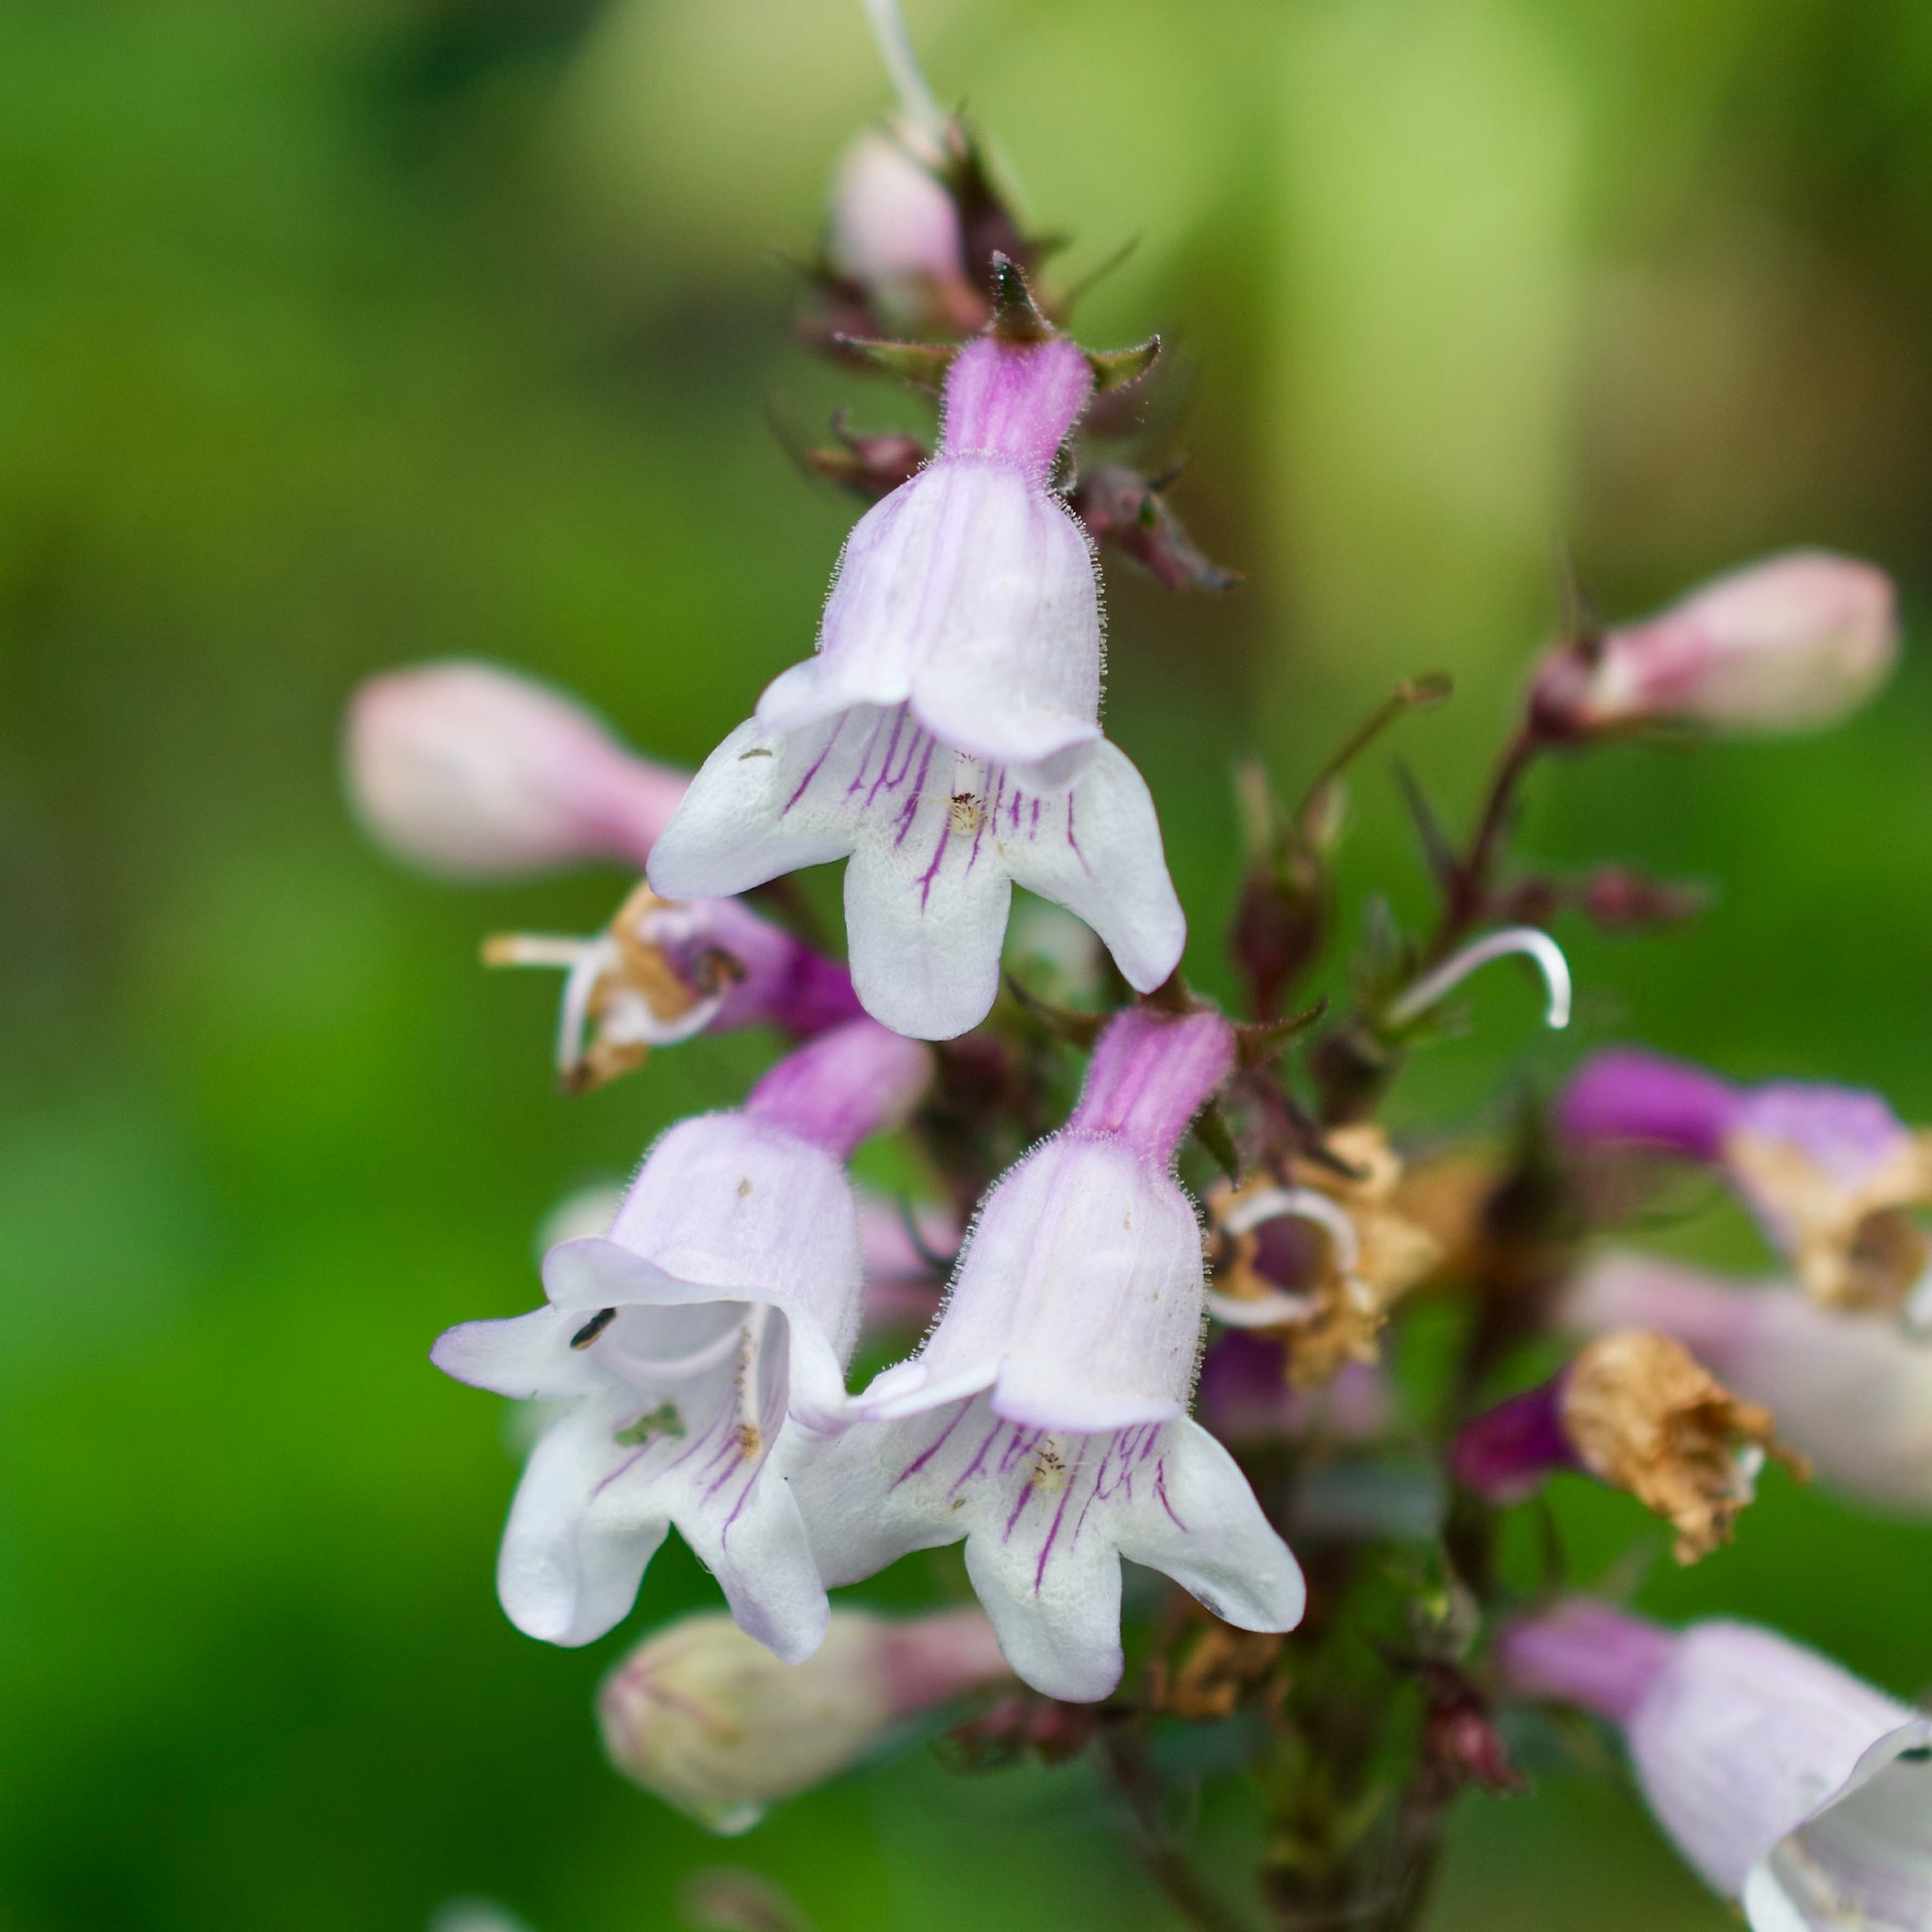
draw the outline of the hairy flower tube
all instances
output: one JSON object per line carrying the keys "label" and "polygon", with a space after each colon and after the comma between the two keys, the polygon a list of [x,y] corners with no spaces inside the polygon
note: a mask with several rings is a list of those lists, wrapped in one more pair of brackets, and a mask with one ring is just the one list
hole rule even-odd
{"label": "hairy flower tube", "polygon": [[627,1613],[649,1560],[672,1524],[717,1577],[738,1623],[788,1662],[810,1655],[825,1631],[827,1601],[790,1489],[767,1464],[791,1418],[835,1422],[845,1401],[844,1369],[858,1335],[862,1267],[855,1203],[843,1162],[860,1140],[899,1119],[930,1078],[930,1052],[861,1018],[794,1051],[763,1077],[740,1111],[682,1121],[654,1145],[606,1236],[563,1241],[543,1261],[547,1306],[522,1317],[465,1323],[440,1337],[431,1358],[454,1378],[512,1397],[569,1400],[571,1407],[537,1442],[516,1494],[498,1559],[498,1589],[506,1614],[526,1634],[564,1645],[585,1644]]}
{"label": "hairy flower tube", "polygon": [[967,1571],[1017,1674],[1043,1694],[1074,1702],[1102,1699],[1120,1679],[1121,1557],[1164,1571],[1226,1622],[1267,1632],[1293,1628],[1305,1607],[1302,1575],[1228,1452],[1187,1416],[1205,1297],[1200,1225],[1171,1167],[1191,1118],[1233,1065],[1233,1029],[1211,1012],[1174,1016],[1138,1008],[1116,1017],[1099,1039],[1080,1102],[1069,1121],[995,1183],[966,1242],[941,1317],[918,1355],[881,1374],[854,1405],[865,1421],[830,1443],[801,1436],[786,1459],[828,1584],[860,1581],[908,1552],[965,1540]]}
{"label": "hairy flower tube", "polygon": [[1504,1631],[1499,1662],[1517,1695],[1572,1705],[1606,1719],[1621,1730],[1646,1802],[1682,1854],[1716,1891],[1739,1901],[1754,1932],[1911,1932],[1932,1922],[1932,1718],[1901,1705],[1814,1653],[1766,1629],[1725,1621],[1701,1622],[1677,1634],[1594,1601],[1575,1598]]}
{"label": "hairy flower tube", "polygon": [[848,540],[824,615],[817,654],[775,679],[749,720],[709,757],[650,858],[651,884],[668,897],[728,896],[797,868],[849,857],[844,895],[854,983],[867,1010],[897,1031],[927,1038],[951,1037],[983,1020],[997,992],[1001,946],[1014,883],[1071,909],[1100,935],[1131,985],[1149,992],[1173,971],[1185,936],[1150,795],[1132,764],[1100,736],[1101,620],[1094,561],[1086,536],[1049,482],[1053,460],[1090,398],[1095,380],[1084,351],[1060,337],[1015,342],[990,333],[959,350],[946,377],[944,438],[933,464],[867,512]]}
{"label": "hairy flower tube", "polygon": [[1867,563],[1824,551],[1801,550],[1769,558],[1718,578],[1647,621],[1609,630],[1587,651],[1571,648],[1551,654],[1539,676],[1534,703],[1544,726],[1565,738],[1644,724],[1689,724],[1726,733],[1771,733],[1812,729],[1835,723],[1866,700],[1890,672],[1899,648],[1894,592],[1888,576]]}
{"label": "hairy flower tube", "polygon": [[1932,1349],[1881,1314],[1822,1308],[1800,1289],[1788,1284],[1746,1284],[1639,1253],[1607,1253],[1586,1266],[1564,1294],[1559,1316],[1572,1331],[1587,1335],[1635,1325],[1673,1336],[1738,1395],[1773,1412],[1782,1439],[1809,1460],[1822,1480],[1862,1500],[1917,1512],[1932,1510]]}
{"label": "hairy flower tube", "polygon": [[1630,1494],[1674,1528],[1678,1562],[1691,1563],[1729,1540],[1737,1514],[1754,1498],[1756,1478],[1768,1456],[1777,1456],[1802,1471],[1804,1464],[1776,1440],[1771,1412],[1734,1396],[1672,1338],[1624,1327],[1590,1341],[1555,1379],[1509,1400],[1465,1427],[1453,1446],[1449,1465],[1458,1482],[1494,1503],[1519,1502],[1559,1469],[1582,1471]]}
{"label": "hairy flower tube", "polygon": [[722,1833],[738,1833],[758,1822],[765,1807],[851,1768],[892,1740],[911,1718],[1012,1677],[987,1617],[970,1606],[903,1620],[843,1608],[833,1611],[822,1645],[803,1662],[784,1663],[719,1613],[695,1613],[649,1635],[606,1678],[598,1695],[598,1718],[607,1753],[624,1775]]}
{"label": "hairy flower tube", "polygon": [[474,877],[517,877],[603,859],[641,868],[688,786],[686,774],[636,758],[587,709],[542,683],[484,663],[450,659],[386,672],[363,682],[351,699],[345,722],[344,757],[347,789],[361,821],[376,842],[411,864],[436,872]]}
{"label": "hairy flower tube", "polygon": [[1586,1062],[1559,1103],[1558,1124],[1571,1145],[1585,1148],[1622,1143],[1652,1148],[1709,1165],[1723,1173],[1821,1304],[1896,1311],[1906,1305],[1932,1259],[1932,1245],[1909,1211],[1932,1203],[1932,1151],[1925,1137],[1905,1128],[1878,1094],[1831,1085],[1779,1081],[1749,1088],[1736,1087],[1702,1068],[1638,1049],[1608,1049]]}

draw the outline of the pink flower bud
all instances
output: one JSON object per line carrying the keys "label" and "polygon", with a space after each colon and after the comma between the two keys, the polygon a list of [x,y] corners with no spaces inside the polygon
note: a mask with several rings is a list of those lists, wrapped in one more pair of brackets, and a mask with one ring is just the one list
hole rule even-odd
{"label": "pink flower bud", "polygon": [[598,1714],[606,1750],[622,1774],[723,1834],[742,1832],[757,1822],[765,1806],[847,1770],[887,1742],[903,1720],[1011,1676],[986,1615],[970,1607],[900,1622],[843,1608],[833,1614],[823,1645],[804,1663],[785,1665],[722,1614],[694,1614],[659,1631],[631,1652],[599,1691]]}
{"label": "pink flower bud", "polygon": [[1567,651],[1549,658],[1538,680],[1537,704],[1548,723],[1570,736],[1646,723],[1682,723],[1737,734],[1798,731],[1836,723],[1872,694],[1894,664],[1898,643],[1893,588],[1887,575],[1863,562],[1822,551],[1793,551],[1720,577],[1648,621],[1608,631],[1593,662]]}
{"label": "pink flower bud", "polygon": [[942,327],[953,333],[967,333],[984,321],[985,305],[964,272],[964,240],[958,207],[941,175],[942,158],[930,138],[905,121],[862,133],[844,152],[834,182],[827,240],[829,263],[834,272],[860,287],[884,320],[905,328]]}
{"label": "pink flower bud", "polygon": [[476,877],[516,876],[602,859],[641,867],[689,783],[685,775],[634,757],[588,711],[538,682],[481,663],[451,660],[390,672],[364,682],[349,702],[345,739],[345,777],[352,802],[370,836],[401,859],[435,872]]}

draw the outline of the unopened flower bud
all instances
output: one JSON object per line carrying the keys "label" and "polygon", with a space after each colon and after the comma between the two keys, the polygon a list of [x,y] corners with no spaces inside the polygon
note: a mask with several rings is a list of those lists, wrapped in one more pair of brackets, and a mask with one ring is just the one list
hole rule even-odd
{"label": "unopened flower bud", "polygon": [[834,183],[827,235],[827,261],[833,273],[858,287],[880,319],[893,327],[966,335],[985,321],[986,304],[965,273],[965,244],[958,205],[943,176],[944,158],[932,137],[902,118],[867,131],[851,143],[839,164]]}
{"label": "unopened flower bud", "polygon": [[345,734],[345,776],[351,800],[369,835],[401,859],[435,872],[474,877],[510,877],[603,859],[641,867],[688,785],[686,775],[633,757],[590,712],[538,682],[481,663],[451,660],[390,672],[363,682],[349,703]]}
{"label": "unopened flower bud", "polygon": [[1525,1782],[1514,1766],[1485,1700],[1463,1672],[1449,1664],[1432,1663],[1420,1672],[1424,1695],[1423,1765],[1429,1788],[1441,1798],[1470,1786],[1500,1793],[1522,1792]]}
{"label": "unopened flower bud", "polygon": [[884,497],[915,476],[931,454],[917,438],[899,433],[863,434],[848,429],[842,411],[833,417],[831,428],[837,444],[806,449],[802,454],[807,467],[871,503]]}
{"label": "unopened flower bud", "polygon": [[1102,465],[1083,475],[1070,500],[1095,543],[1115,548],[1138,561],[1170,590],[1215,592],[1227,590],[1241,581],[1240,573],[1215,564],[1202,553],[1169,505],[1159,484],[1124,465]]}
{"label": "unopened flower bud", "polygon": [[597,1712],[606,1749],[623,1775],[722,1833],[740,1833],[756,1823],[767,1805],[828,1779],[872,1754],[908,1718],[1011,1676],[988,1619],[978,1609],[962,1609],[899,1622],[849,1609],[834,1613],[822,1646],[801,1664],[785,1665],[723,1615],[698,1613],[649,1637],[603,1683]]}
{"label": "unopened flower bud", "polygon": [[1533,703],[1542,726],[1554,736],[1573,737],[1645,724],[1685,724],[1738,734],[1796,731],[1834,724],[1867,699],[1891,670],[1898,643],[1893,588],[1887,575],[1866,563],[1822,551],[1793,551],[1724,575],[1647,621],[1607,631],[1587,653],[1569,645],[1551,654],[1539,673]]}
{"label": "unopened flower bud", "polygon": [[1644,1799],[1681,1853],[1715,1890],[1739,1902],[1756,1932],[1888,1932],[1932,1925],[1932,1721],[1772,1631],[1725,1621],[1699,1622],[1677,1634],[1598,1602],[1575,1598],[1505,1630],[1498,1649],[1504,1676],[1517,1695],[1567,1703],[1608,1720],[1622,1732]]}
{"label": "unopened flower bud", "polygon": [[1511,1399],[1465,1428],[1453,1447],[1450,1464],[1458,1482],[1495,1503],[1522,1501],[1557,1469],[1580,1470],[1631,1495],[1674,1528],[1678,1562],[1692,1563],[1730,1539],[1737,1514],[1753,1498],[1756,1478],[1768,1455],[1803,1473],[1804,1461],[1776,1442],[1771,1412],[1736,1397],[1697,1362],[1681,1344],[1651,1331],[1624,1329],[1591,1341],[1553,1381]]}

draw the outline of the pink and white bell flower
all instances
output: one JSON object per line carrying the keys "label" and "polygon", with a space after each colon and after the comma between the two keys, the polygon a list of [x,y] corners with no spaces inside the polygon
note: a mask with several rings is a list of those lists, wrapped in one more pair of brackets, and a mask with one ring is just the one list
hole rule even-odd
{"label": "pink and white bell flower", "polygon": [[1630,1252],[1608,1252],[1588,1262],[1565,1291],[1557,1311],[1562,1324],[1576,1334],[1598,1334],[1637,1326],[1674,1337],[1737,1394],[1772,1411],[1782,1439],[1809,1460],[1821,1480],[1860,1500],[1914,1513],[1932,1512],[1932,1347],[1880,1313],[1821,1308],[1804,1290],[1788,1282],[1746,1283],[1661,1258]]}
{"label": "pink and white bell flower", "polygon": [[826,607],[816,655],[778,676],[748,720],[709,757],[650,859],[651,884],[670,897],[737,894],[789,870],[849,857],[845,897],[853,981],[867,1010],[899,1033],[949,1038],[983,1020],[998,990],[1002,938],[1015,883],[1071,910],[1096,930],[1133,987],[1152,991],[1177,964],[1185,933],[1150,794],[1136,769],[1100,733],[1101,612],[1092,546],[1051,482],[1053,463],[1095,389],[1086,352],[1057,335],[1018,342],[989,333],[958,351],[946,376],[944,434],[934,462],[869,511],[850,536]]}
{"label": "pink and white bell flower", "polygon": [[1565,1138],[1577,1148],[1622,1144],[1676,1155],[1717,1168],[1791,1263],[1813,1297],[1827,1306],[1902,1311],[1913,1322],[1932,1312],[1922,1309],[1932,1247],[1914,1212],[1932,1204],[1932,1139],[1905,1126],[1877,1093],[1826,1083],[1775,1081],[1739,1087],[1696,1065],[1640,1049],[1614,1048],[1594,1054],[1579,1071],[1559,1103],[1556,1120]]}
{"label": "pink and white bell flower", "polygon": [[445,660],[388,671],[365,681],[351,697],[344,727],[344,772],[351,802],[370,837],[399,858],[433,872],[479,878],[518,877],[609,859],[640,868],[690,783],[686,774],[634,756],[583,705],[537,681],[480,661]]}
{"label": "pink and white bell flower", "polygon": [[918,1356],[881,1374],[853,1406],[867,1420],[831,1441],[800,1432],[786,1458],[827,1584],[857,1582],[909,1552],[965,1540],[967,1572],[1016,1673],[1042,1694],[1077,1703],[1105,1698],[1121,1677],[1121,1558],[1162,1570],[1226,1622],[1268,1632],[1294,1627],[1306,1604],[1302,1574],[1230,1454],[1187,1414],[1204,1312],[1203,1241],[1193,1204],[1172,1173],[1174,1153],[1193,1116],[1234,1064],[1234,1031],[1211,1012],[1176,1016],[1140,1008],[1116,1017],[1098,1042],[1081,1102],[1065,1127],[1029,1154],[992,1188],[970,1234],[941,1316]]}
{"label": "pink and white bell flower", "polygon": [[931,1052],[860,1018],[793,1052],[760,1080],[742,1110],[684,1120],[654,1145],[605,1236],[565,1240],[544,1257],[545,1308],[515,1318],[465,1323],[440,1337],[431,1359],[454,1378],[509,1397],[570,1401],[531,1452],[511,1510],[497,1566],[498,1594],[511,1621],[529,1635],[566,1646],[590,1643],[628,1612],[649,1560],[672,1525],[717,1577],[738,1623],[788,1662],[810,1655],[826,1629],[827,1601],[794,1499],[769,1459],[793,1418],[835,1427],[845,1402],[844,1371],[859,1332],[862,1263],[854,1194],[843,1164],[857,1142],[893,1123],[914,1104],[931,1074]]}
{"label": "pink and white bell flower", "polygon": [[1606,1719],[1621,1730],[1645,1801],[1685,1858],[1716,1891],[1740,1902],[1753,1932],[1916,1932],[1932,1923],[1932,1717],[1900,1704],[1818,1655],[1766,1629],[1725,1621],[1701,1622],[1675,1633],[1591,1599],[1572,1599],[1504,1631],[1498,1661],[1517,1695],[1571,1704]]}

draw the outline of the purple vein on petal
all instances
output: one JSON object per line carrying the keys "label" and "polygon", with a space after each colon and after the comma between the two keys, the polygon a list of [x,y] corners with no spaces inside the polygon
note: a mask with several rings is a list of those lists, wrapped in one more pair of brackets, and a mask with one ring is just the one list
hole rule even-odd
{"label": "purple vein on petal", "polygon": [[941,869],[951,836],[951,827],[949,819],[942,823],[938,840],[930,863],[920,879],[920,906],[922,911],[926,908],[932,884]]}
{"label": "purple vein on petal", "polygon": [[[906,721],[906,712],[902,706],[893,714],[893,730],[882,759],[879,774],[868,793],[865,803],[869,809],[882,787],[895,788],[898,780],[892,777],[893,759]],[[913,743],[916,748],[916,731]]]}
{"label": "purple vein on petal", "polygon": [[797,804],[816,777],[844,730],[844,721],[842,717],[836,724],[822,749],[780,811],[779,817],[783,817]]}
{"label": "purple vein on petal", "polygon": [[1091,869],[1079,845],[1075,832],[1074,816],[1075,812],[1075,794],[1069,791],[1066,798],[1066,826],[1065,835],[1066,843],[1079,860],[1083,869],[1091,876]]}
{"label": "purple vein on petal", "polygon": [[987,1453],[1004,1425],[997,1418],[976,1450],[968,1465],[947,1489],[946,1494],[949,1498],[983,1468]]}
{"label": "purple vein on petal", "polygon": [[936,1439],[909,1463],[901,1471],[892,1486],[896,1488],[923,1468],[944,1446],[964,1418],[971,1405],[969,1400],[959,1405],[950,1421]]}
{"label": "purple vein on petal", "polygon": [[762,1471],[762,1457],[754,1465],[721,1530],[720,1537],[721,1548],[727,1544],[731,1530],[743,1511]]}
{"label": "purple vein on petal", "polygon": [[1178,1516],[1168,1497],[1165,1476],[1165,1455],[1156,1463],[1155,1488],[1156,1495],[1163,1508],[1174,1524],[1183,1534],[1188,1533],[1187,1526]]}
{"label": "purple vein on petal", "polygon": [[854,775],[848,784],[846,796],[850,797],[864,785],[874,751],[885,725],[887,714],[882,711],[875,719],[862,756]]}
{"label": "purple vein on petal", "polygon": [[1083,1438],[1071,1471],[1036,1562],[1035,1585],[1035,1595],[1039,1592],[1047,1565],[1067,1509],[1071,1501],[1090,1439]]}

